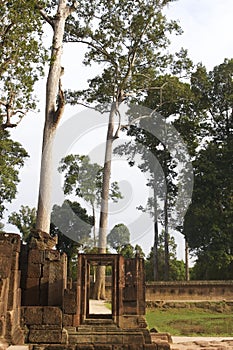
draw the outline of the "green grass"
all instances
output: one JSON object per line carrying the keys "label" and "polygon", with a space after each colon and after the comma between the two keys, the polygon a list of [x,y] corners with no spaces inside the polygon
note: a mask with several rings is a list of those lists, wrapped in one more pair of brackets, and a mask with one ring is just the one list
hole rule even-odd
{"label": "green grass", "polygon": [[146,319],[148,324],[149,329],[154,328],[160,332],[167,332],[174,336],[232,336],[233,332],[233,317],[232,312],[228,312],[220,313],[216,311],[212,311],[207,309],[195,308],[171,308],[165,309],[157,308],[155,309],[147,309]]}

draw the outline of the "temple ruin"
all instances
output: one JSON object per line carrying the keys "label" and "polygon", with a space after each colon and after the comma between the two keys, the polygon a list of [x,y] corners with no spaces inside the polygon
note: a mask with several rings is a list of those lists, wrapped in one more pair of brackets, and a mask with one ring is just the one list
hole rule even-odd
{"label": "temple ruin", "polygon": [[[126,259],[122,256],[117,254],[79,254],[77,265],[77,280],[73,282],[67,279],[67,256],[53,249],[56,243],[55,239],[45,233],[37,231],[33,233],[29,244],[23,245],[19,235],[0,233],[0,344],[4,349],[8,346],[24,344],[30,350],[134,350],[150,350],[169,349],[169,344],[164,341],[153,343],[144,317],[145,313],[145,288],[143,259],[137,257],[133,259]],[[106,293],[111,306],[109,313],[103,314],[92,313],[90,302],[94,283],[91,271],[100,265],[107,267],[111,272]]]}

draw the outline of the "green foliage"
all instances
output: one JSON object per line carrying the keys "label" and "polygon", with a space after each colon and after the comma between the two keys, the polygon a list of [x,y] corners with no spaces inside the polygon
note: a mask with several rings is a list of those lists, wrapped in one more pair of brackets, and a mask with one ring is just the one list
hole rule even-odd
{"label": "green foliage", "polygon": [[193,272],[195,273],[192,277],[196,279],[232,279],[233,249],[233,239],[232,235],[233,225],[233,206],[232,195],[233,191],[232,182],[232,145],[231,148],[217,144],[210,143],[208,147],[200,152],[199,156],[195,162],[195,184],[192,203],[185,218],[184,232],[188,241],[190,247],[197,255],[198,259]]}
{"label": "green foliage", "polygon": [[[155,0],[117,1],[98,0],[89,4],[89,9],[86,9],[85,2],[80,6],[82,12],[80,15],[80,8],[76,15],[79,16],[78,21],[71,18],[67,25],[67,32],[66,41],[75,42],[81,42],[87,44],[89,50],[86,54],[84,63],[89,65],[95,62],[100,64],[104,63],[104,68],[102,73],[89,81],[89,88],[84,91],[73,92],[69,91],[68,98],[68,102],[73,104],[83,99],[86,103],[98,105],[101,110],[114,101],[121,102],[132,94],[140,99],[141,92],[149,89],[155,75],[159,71],[163,71],[169,66],[174,73],[180,72],[190,64],[184,49],[174,57],[165,51],[169,45],[168,35],[172,33],[181,34],[181,29],[175,21],[169,22],[163,14],[162,9],[172,1],[162,1]],[[83,37],[79,38],[82,32]]]}
{"label": "green foliage", "polygon": [[35,228],[36,220],[36,209],[34,208],[31,209],[30,207],[22,205],[18,213],[16,212],[12,212],[10,216],[8,218],[8,222],[17,227],[22,235],[22,238],[24,242],[28,242],[28,239],[31,232],[31,230]]}
{"label": "green foliage", "polygon": [[207,115],[206,122],[204,125],[205,136],[211,136],[214,140],[225,141],[232,136],[232,125],[233,123],[231,115],[232,110],[233,90],[233,83],[232,79],[233,75],[233,59],[225,59],[223,63],[216,67],[208,73],[204,67],[200,65],[192,76],[192,89],[198,100],[203,114]]}
{"label": "green foliage", "polygon": [[[162,225],[166,238],[171,227],[175,228],[182,223],[183,215],[179,215],[187,205],[187,201],[191,198],[184,193],[189,183],[188,182],[184,163],[190,160],[187,153],[186,146],[190,155],[195,156],[196,149],[199,144],[201,117],[198,116],[196,109],[196,97],[189,83],[185,83],[177,77],[169,74],[155,76],[151,85],[148,89],[146,96],[141,107],[137,106],[130,109],[130,119],[133,121],[128,130],[128,134],[133,140],[115,149],[115,152],[121,155],[126,155],[131,166],[135,164],[136,155],[141,154],[143,162],[138,165],[141,171],[148,174],[148,184],[153,190],[153,197],[149,198],[146,207],[139,206],[138,209],[150,213],[154,220],[155,234],[155,247],[157,243],[158,222]],[[158,275],[155,258],[154,267],[154,275],[156,280]],[[167,238],[163,241],[166,247],[165,251],[168,251]],[[168,262],[167,253],[164,258]],[[134,124],[135,116],[138,122]],[[148,111],[145,106],[150,107]],[[144,118],[145,114],[149,117]],[[182,196],[179,194],[183,191]]]}
{"label": "green foliage", "polygon": [[15,198],[17,191],[17,185],[19,182],[19,170],[24,164],[24,162],[28,155],[24,148],[21,145],[21,144],[10,139],[9,134],[7,131],[0,128],[0,175],[0,220],[3,216],[3,213],[6,208],[6,203],[10,203]]}
{"label": "green foliage", "polygon": [[[176,255],[176,250],[177,246],[175,242],[174,238],[169,235],[168,239],[169,251],[169,272],[168,279],[173,281],[178,280],[185,280],[185,265],[183,261],[177,260]],[[165,260],[164,234],[162,232],[158,237],[158,244],[157,248],[158,260],[158,280],[164,280]],[[149,281],[154,281],[154,253],[152,248],[150,253],[147,258],[145,262],[146,280]]]}
{"label": "green foliage", "polygon": [[35,98],[33,98],[33,89],[35,83],[43,73],[46,54],[42,41],[42,19],[35,6],[35,1],[31,0],[26,2],[13,0],[13,1],[1,1],[0,16],[1,21],[0,28],[0,94],[0,114],[3,120],[3,127],[12,127],[17,125],[11,121],[11,117],[16,117],[20,120],[29,109],[35,109]]}
{"label": "green foliage", "polygon": [[[93,206],[99,206],[101,201],[102,180],[103,174],[103,168],[96,163],[90,163],[90,158],[87,156],[81,155],[75,155],[71,154],[62,159],[60,163],[59,171],[65,173],[64,186],[64,194],[70,194],[75,191],[75,195],[82,198]],[[115,202],[122,198],[117,182],[113,182],[111,185],[109,197]]]}
{"label": "green foliage", "polygon": [[134,248],[130,243],[128,243],[120,248],[118,253],[125,257],[126,258],[135,258],[135,256],[138,256],[142,258],[144,257],[144,254],[142,248],[138,245],[137,244]]}
{"label": "green foliage", "polygon": [[67,253],[68,263],[68,273],[69,277],[74,277],[75,270],[75,266],[77,262],[77,255],[80,250],[85,250],[90,248],[91,244],[90,234],[93,223],[93,216],[88,216],[85,209],[81,207],[79,203],[67,200],[61,205],[63,206],[54,205],[52,211],[51,215],[51,219],[50,234],[53,236],[58,235],[58,242],[56,248],[61,252]]}
{"label": "green foliage", "polygon": [[197,256],[197,260],[196,265],[193,270],[192,278],[201,279],[232,279],[233,253],[233,177],[232,179],[233,169],[232,153],[233,149],[233,121],[232,116],[233,94],[233,86],[232,82],[233,70],[233,60],[226,60],[221,64],[208,73],[204,67],[198,67],[193,77],[193,90],[197,97],[202,108],[200,113],[206,116],[205,122],[203,128],[207,141],[203,143],[202,148],[194,163],[194,167],[195,183],[192,203],[185,218],[184,232],[190,248]]}
{"label": "green foliage", "polygon": [[[90,237],[91,228],[93,224],[93,217],[87,215],[86,209],[82,208],[79,203],[68,201],[70,200],[65,200],[62,205],[63,206],[54,205],[52,210],[51,217],[51,222],[53,223],[55,231],[67,237],[77,243],[81,246],[88,246]],[[59,244],[59,250],[64,251],[63,246],[62,248],[62,241],[60,246]]]}
{"label": "green foliage", "polygon": [[107,237],[107,241],[110,246],[118,252],[120,252],[122,247],[123,246],[129,244],[130,240],[130,234],[129,230],[126,225],[122,224],[119,224],[115,225],[108,235]]}
{"label": "green foliage", "polygon": [[83,156],[75,155],[71,154],[62,159],[60,163],[59,171],[65,173],[64,184],[63,190],[65,194],[70,194],[74,191],[76,196],[83,198],[92,205],[100,204],[101,196],[102,169],[97,163],[91,164],[89,156]]}

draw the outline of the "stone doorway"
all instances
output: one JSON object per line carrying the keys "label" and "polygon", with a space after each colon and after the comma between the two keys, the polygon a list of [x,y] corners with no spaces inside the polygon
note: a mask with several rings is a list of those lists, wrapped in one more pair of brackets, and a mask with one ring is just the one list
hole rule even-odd
{"label": "stone doorway", "polygon": [[105,300],[94,300],[93,294],[94,288],[96,281],[96,272],[100,264],[101,263],[95,260],[89,260],[87,264],[88,271],[87,278],[87,298],[86,302],[87,304],[86,309],[87,311],[86,318],[112,318],[112,284],[113,286],[112,262],[107,262],[105,261],[100,265],[105,267],[105,296],[106,296]]}
{"label": "stone doorway", "polygon": [[[120,283],[119,285],[120,277],[120,262],[122,258],[121,256],[112,254],[80,254],[78,260],[78,272],[77,287],[78,313],[80,316],[80,324],[86,323],[90,319],[110,319],[114,322],[116,322],[119,315],[119,299]],[[94,279],[94,271],[98,266],[105,266],[106,270],[106,295],[110,305],[111,305],[111,309],[109,309],[109,312],[105,311],[93,311],[92,293],[93,289]],[[100,301],[99,304],[103,306],[103,301]],[[99,310],[103,310],[104,309],[100,307]]]}

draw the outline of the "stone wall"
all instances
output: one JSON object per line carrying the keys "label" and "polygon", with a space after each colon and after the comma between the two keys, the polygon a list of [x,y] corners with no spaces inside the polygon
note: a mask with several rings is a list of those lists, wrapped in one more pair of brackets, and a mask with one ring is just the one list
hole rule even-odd
{"label": "stone wall", "polygon": [[146,302],[155,301],[221,301],[219,300],[233,301],[233,281],[190,281],[186,282],[180,281],[175,282],[151,282],[146,284]]}
{"label": "stone wall", "polygon": [[20,259],[22,275],[21,283],[22,293],[22,306],[63,306],[64,292],[66,288],[66,281],[67,259],[65,254],[61,254],[55,250],[27,249],[29,248],[23,245],[22,250],[21,259]]}
{"label": "stone wall", "polygon": [[1,233],[0,236],[0,339],[2,339],[8,343],[13,344],[23,344],[24,340],[24,336],[20,326],[20,313],[21,301],[20,278],[19,262],[20,246],[20,236],[15,234],[7,234]]}

